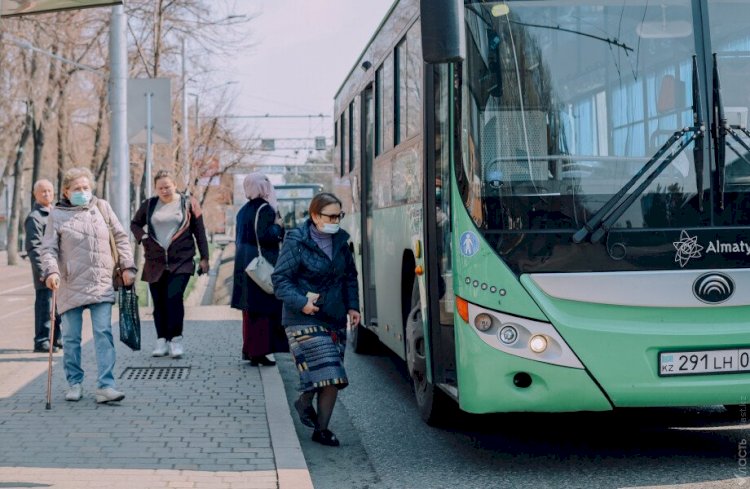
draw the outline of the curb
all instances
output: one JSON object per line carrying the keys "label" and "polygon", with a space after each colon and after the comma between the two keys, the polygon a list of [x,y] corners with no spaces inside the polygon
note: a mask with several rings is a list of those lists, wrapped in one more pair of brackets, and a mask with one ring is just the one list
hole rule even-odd
{"label": "curb", "polygon": [[271,368],[259,367],[263,386],[267,419],[271,440],[271,445],[274,455],[279,489],[313,489],[313,484],[299,441],[290,412],[282,379],[277,366]]}

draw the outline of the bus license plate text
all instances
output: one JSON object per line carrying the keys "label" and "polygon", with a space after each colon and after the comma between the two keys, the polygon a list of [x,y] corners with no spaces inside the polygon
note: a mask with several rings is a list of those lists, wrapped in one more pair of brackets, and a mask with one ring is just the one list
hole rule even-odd
{"label": "bus license plate text", "polygon": [[660,352],[659,375],[665,376],[691,374],[718,373],[750,372],[750,349],[737,349],[731,350],[690,351],[686,352]]}

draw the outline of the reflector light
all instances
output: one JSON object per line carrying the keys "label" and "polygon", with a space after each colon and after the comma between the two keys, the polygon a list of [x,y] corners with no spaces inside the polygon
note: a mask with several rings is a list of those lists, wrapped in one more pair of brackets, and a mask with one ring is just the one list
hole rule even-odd
{"label": "reflector light", "polygon": [[463,320],[464,322],[468,323],[469,321],[468,302],[464,299],[456,295],[456,310],[458,314]]}

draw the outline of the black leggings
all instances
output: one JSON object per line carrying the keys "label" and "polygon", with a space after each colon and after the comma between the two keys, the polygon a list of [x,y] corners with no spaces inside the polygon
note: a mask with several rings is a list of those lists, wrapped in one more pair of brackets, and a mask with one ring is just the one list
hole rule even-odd
{"label": "black leggings", "polygon": [[187,273],[173,274],[165,271],[157,282],[148,284],[154,303],[153,315],[158,338],[163,338],[169,341],[173,338],[182,335],[184,316],[184,310],[183,297],[186,287],[191,275]]}

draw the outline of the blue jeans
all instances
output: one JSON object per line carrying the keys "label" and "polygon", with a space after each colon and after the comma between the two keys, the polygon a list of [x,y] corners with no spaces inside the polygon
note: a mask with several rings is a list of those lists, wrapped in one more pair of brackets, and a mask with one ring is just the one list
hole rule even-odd
{"label": "blue jeans", "polygon": [[[43,289],[36,289],[35,304],[35,328],[34,347],[37,348],[41,346],[43,342],[49,340],[50,336],[50,320],[52,292],[48,287]],[[61,342],[60,331],[60,317],[56,313],[55,330],[55,343]]]}
{"label": "blue jeans", "polygon": [[62,314],[62,323],[64,347],[64,369],[69,385],[79,384],[83,382],[84,372],[81,366],[81,337],[83,314],[83,310],[88,308],[91,316],[98,373],[98,388],[116,387],[113,372],[116,358],[112,332],[111,320],[112,304],[106,302],[82,306],[69,310]]}

